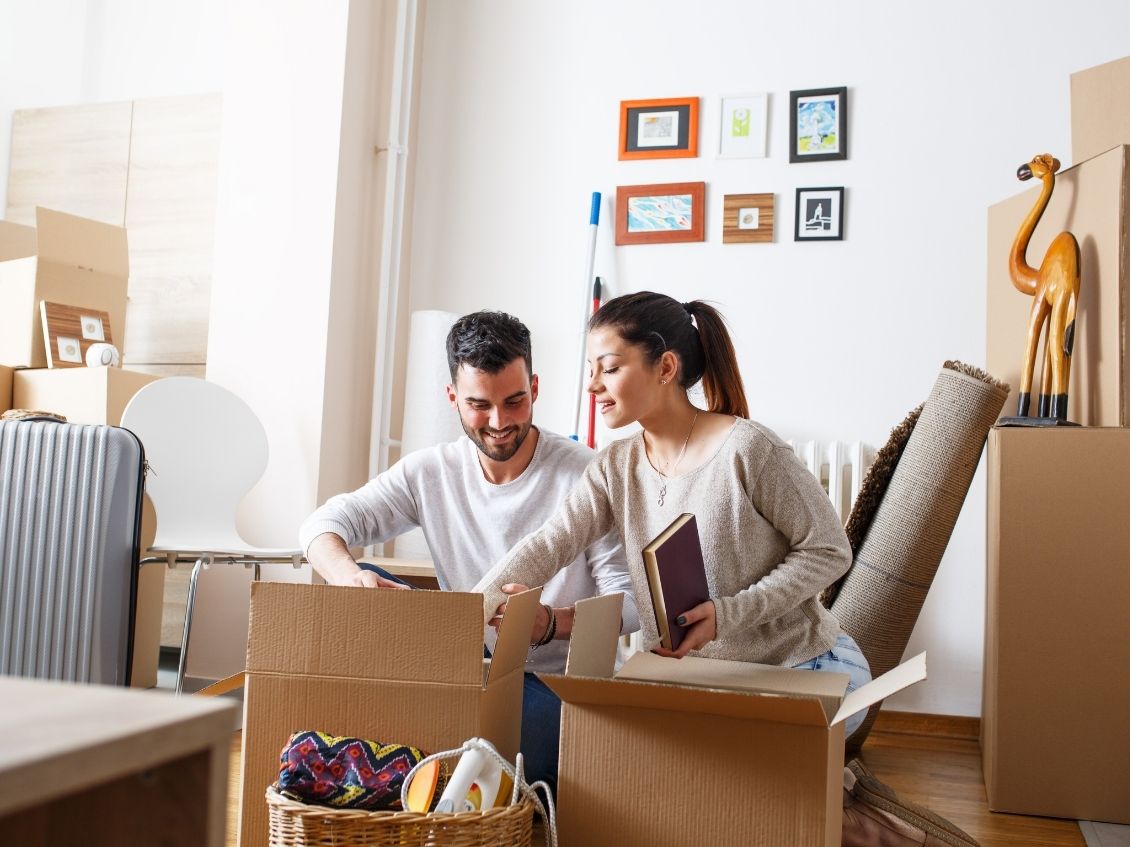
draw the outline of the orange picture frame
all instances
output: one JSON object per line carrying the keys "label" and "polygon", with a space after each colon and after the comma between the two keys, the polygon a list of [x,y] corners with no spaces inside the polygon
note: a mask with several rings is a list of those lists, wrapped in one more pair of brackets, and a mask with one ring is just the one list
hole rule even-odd
{"label": "orange picture frame", "polygon": [[699,97],[694,97],[620,101],[619,160],[698,157],[698,127]]}
{"label": "orange picture frame", "polygon": [[615,211],[615,244],[620,245],[691,242],[705,241],[705,182],[676,183],[622,186],[617,187]]}

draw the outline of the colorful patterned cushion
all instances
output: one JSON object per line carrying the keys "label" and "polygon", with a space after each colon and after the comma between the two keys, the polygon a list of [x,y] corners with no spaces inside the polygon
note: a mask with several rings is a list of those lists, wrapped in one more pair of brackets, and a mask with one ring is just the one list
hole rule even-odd
{"label": "colorful patterned cushion", "polygon": [[401,810],[401,788],[406,774],[426,755],[416,748],[398,744],[383,745],[377,742],[351,737],[336,737],[319,731],[303,731],[293,734],[280,756],[281,767],[276,788],[283,795],[300,802],[343,808],[357,808],[367,810]]}

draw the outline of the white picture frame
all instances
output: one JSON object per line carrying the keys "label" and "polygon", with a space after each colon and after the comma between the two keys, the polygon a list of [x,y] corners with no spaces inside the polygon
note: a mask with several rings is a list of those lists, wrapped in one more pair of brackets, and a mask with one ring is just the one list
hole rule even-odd
{"label": "white picture frame", "polygon": [[720,106],[718,158],[766,158],[767,151],[768,93],[758,93],[722,96]]}

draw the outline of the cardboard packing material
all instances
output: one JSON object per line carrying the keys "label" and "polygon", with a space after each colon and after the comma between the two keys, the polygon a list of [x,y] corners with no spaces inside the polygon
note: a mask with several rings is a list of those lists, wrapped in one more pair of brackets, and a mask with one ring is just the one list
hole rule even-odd
{"label": "cardboard packing material", "polygon": [[619,597],[607,596],[578,602],[565,676],[539,675],[563,700],[558,791],[558,826],[562,845],[646,847],[662,844],[708,844],[712,845],[793,844],[838,846],[841,842],[845,718],[925,677],[925,655],[912,659],[845,697],[848,675],[697,658],[667,659],[648,652],[635,653],[614,675],[615,643],[620,623]]}
{"label": "cardboard packing material", "polygon": [[123,356],[129,262],[126,232],[124,228],[38,207],[34,228],[0,220],[0,361],[8,366],[41,368],[47,365],[39,303],[44,300],[106,311],[110,314],[111,335]]}
{"label": "cardboard packing material", "polygon": [[[1127,146],[1121,146],[1058,173],[1054,192],[1026,251],[1029,265],[1038,268],[1052,239],[1063,230],[1071,231],[1079,242],[1081,257],[1081,284],[1070,376],[1068,419],[1089,426],[1130,426],[1130,361],[1124,338],[1128,309],[1127,282],[1130,265],[1126,205],[1130,183]],[[1029,315],[1034,300],[1013,287],[1008,272],[1008,254],[1022,222],[1035,203],[1041,186],[1037,186],[989,208],[987,250],[987,369],[1013,387],[1002,414],[1015,416]],[[1043,354],[1039,353],[1033,379],[1033,415],[1038,397]]]}
{"label": "cardboard packing material", "polygon": [[1080,163],[1113,147],[1130,143],[1130,56],[1071,74],[1070,80],[1072,156],[1073,163]]}
{"label": "cardboard packing material", "polygon": [[1130,430],[1115,428],[994,428],[988,438],[987,600],[981,745],[989,808],[998,811],[1130,824],[1130,727],[1126,705],[1130,697],[1130,615],[1126,612],[1130,591],[1130,523],[1125,514],[1130,498]]}
{"label": "cardboard packing material", "polygon": [[0,414],[13,408],[12,398],[13,369],[0,364]]}
{"label": "cardboard packing material", "polygon": [[378,590],[316,585],[256,582],[252,584],[244,711],[239,843],[245,847],[267,844],[266,788],[277,778],[279,754],[294,731],[313,730],[415,746],[429,753],[458,747],[475,735],[491,741],[502,755],[513,761],[519,747],[525,660],[541,589],[510,597],[491,661],[483,659],[483,595],[452,592]]}

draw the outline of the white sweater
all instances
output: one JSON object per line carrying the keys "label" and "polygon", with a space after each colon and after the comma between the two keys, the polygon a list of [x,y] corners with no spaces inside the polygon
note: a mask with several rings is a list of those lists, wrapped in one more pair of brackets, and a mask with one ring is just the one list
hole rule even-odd
{"label": "white sweater", "polygon": [[[423,529],[441,589],[468,592],[514,545],[552,516],[596,454],[581,444],[541,429],[531,462],[517,479],[500,485],[487,481],[479,463],[477,447],[467,438],[413,452],[358,490],[331,498],[302,524],[299,535],[303,551],[320,533],[337,533],[351,548],[383,542],[418,527]],[[563,569],[544,585],[542,600],[554,607],[566,607],[585,597],[624,591],[624,633],[640,628],[619,534],[613,529],[582,545]],[[568,641],[557,640],[530,653],[528,670],[562,673]],[[492,629],[487,643],[494,643]]]}

